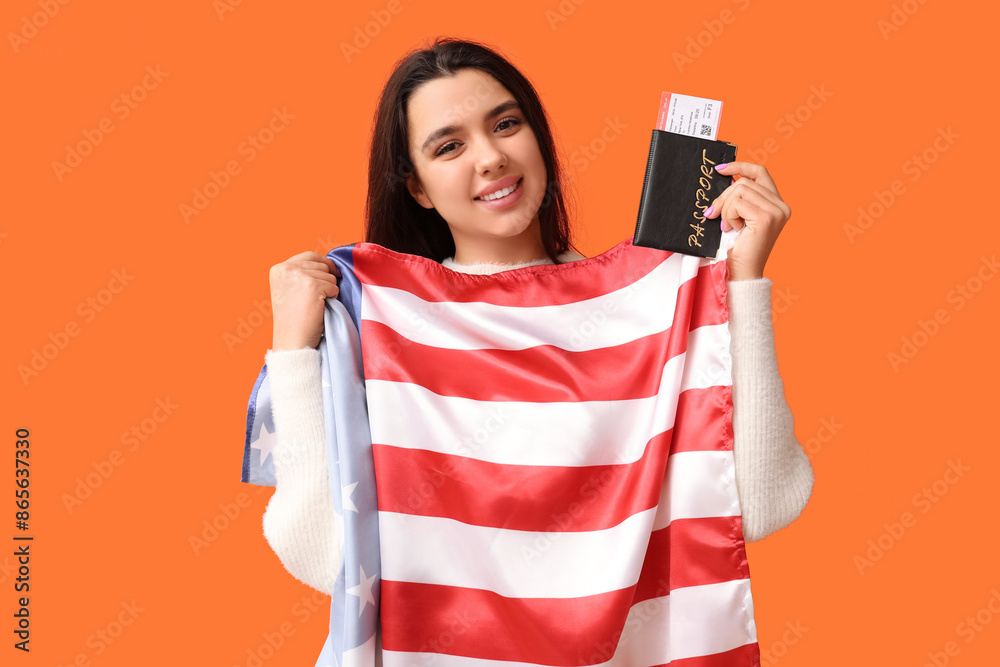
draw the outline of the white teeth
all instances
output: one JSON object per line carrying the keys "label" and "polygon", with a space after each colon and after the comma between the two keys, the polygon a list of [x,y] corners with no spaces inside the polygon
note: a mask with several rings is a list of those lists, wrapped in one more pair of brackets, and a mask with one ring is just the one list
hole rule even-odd
{"label": "white teeth", "polygon": [[518,187],[518,183],[508,187],[494,193],[481,197],[482,200],[490,201],[501,198],[508,195],[512,192]]}

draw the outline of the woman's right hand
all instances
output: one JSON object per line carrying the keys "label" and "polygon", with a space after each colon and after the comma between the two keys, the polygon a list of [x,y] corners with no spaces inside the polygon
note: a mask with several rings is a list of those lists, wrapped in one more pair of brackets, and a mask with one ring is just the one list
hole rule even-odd
{"label": "woman's right hand", "polygon": [[308,251],[293,256],[287,260],[271,267],[269,275],[270,281],[273,325],[273,350],[294,350],[310,347],[318,347],[323,328],[323,317],[326,298],[335,298],[339,292],[337,280],[342,276],[332,260],[315,252]]}

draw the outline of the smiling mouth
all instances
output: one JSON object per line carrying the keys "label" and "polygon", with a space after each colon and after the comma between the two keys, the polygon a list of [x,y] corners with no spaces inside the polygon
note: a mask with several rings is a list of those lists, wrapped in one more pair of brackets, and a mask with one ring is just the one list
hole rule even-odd
{"label": "smiling mouth", "polygon": [[510,195],[520,187],[523,178],[522,176],[514,185],[502,190],[498,191],[499,194],[496,193],[481,197],[476,197],[475,200],[490,201],[498,200]]}

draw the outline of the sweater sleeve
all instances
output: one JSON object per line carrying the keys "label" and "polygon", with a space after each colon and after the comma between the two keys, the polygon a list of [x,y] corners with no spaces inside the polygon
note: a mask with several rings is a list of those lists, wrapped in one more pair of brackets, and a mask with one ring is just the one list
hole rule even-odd
{"label": "sweater sleeve", "polygon": [[268,351],[265,357],[271,390],[272,411],[276,432],[276,443],[272,452],[275,467],[276,487],[263,515],[263,531],[266,539],[287,570],[300,581],[328,595],[332,594],[340,564],[342,527],[333,507],[326,456],[319,351],[311,347],[298,350]]}
{"label": "sweater sleeve", "polygon": [[727,281],[732,358],[734,453],[738,493],[742,510],[744,537],[747,542],[757,541],[788,525],[799,516],[810,498],[815,475],[808,457],[795,436],[793,418],[785,398],[783,384],[778,369],[771,313],[771,281],[765,277],[754,280]]}

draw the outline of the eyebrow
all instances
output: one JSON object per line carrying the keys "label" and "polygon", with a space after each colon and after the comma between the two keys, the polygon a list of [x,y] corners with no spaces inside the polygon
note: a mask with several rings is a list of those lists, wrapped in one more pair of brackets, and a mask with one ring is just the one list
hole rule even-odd
{"label": "eyebrow", "polygon": [[[443,137],[459,130],[461,126],[457,125],[450,125],[434,131],[430,134],[421,147],[421,152],[426,152],[428,147]],[[494,107],[487,115],[486,119],[491,119],[511,109],[519,108],[519,103],[515,100],[509,100]]]}

